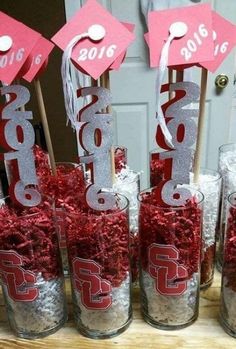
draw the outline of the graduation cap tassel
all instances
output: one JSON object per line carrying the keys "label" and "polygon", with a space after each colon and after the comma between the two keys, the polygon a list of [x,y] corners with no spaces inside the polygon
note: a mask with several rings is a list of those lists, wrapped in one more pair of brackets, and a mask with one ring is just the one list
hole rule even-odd
{"label": "graduation cap tassel", "polygon": [[77,97],[73,86],[70,61],[72,52],[73,49],[80,40],[84,38],[88,38],[94,41],[100,41],[105,35],[105,30],[103,26],[95,24],[89,27],[87,32],[79,34],[72,38],[64,51],[62,59],[61,72],[63,87],[65,105],[68,121],[70,121],[73,129],[76,129],[78,124],[77,117],[77,107],[76,109],[77,101]]}
{"label": "graduation cap tassel", "polygon": [[171,43],[175,38],[179,38],[183,36],[187,33],[187,25],[182,22],[175,22],[170,26],[169,31],[170,34],[162,49],[161,54],[158,72],[156,82],[156,91],[157,95],[156,102],[156,115],[157,121],[160,126],[166,141],[173,149],[174,147],[172,143],[172,137],[167,127],[164,116],[161,106],[160,96],[161,92],[161,87],[164,80],[164,76],[168,65],[168,61],[169,51]]}
{"label": "graduation cap tassel", "polygon": [[67,125],[70,120],[72,128],[75,129],[76,127],[77,116],[76,111],[76,101],[77,99],[76,94],[74,90],[72,79],[70,60],[71,54],[74,46],[85,36],[83,34],[75,36],[71,41],[70,41],[65,50],[62,57],[61,73],[62,79],[63,88],[65,104],[66,111],[67,117]]}

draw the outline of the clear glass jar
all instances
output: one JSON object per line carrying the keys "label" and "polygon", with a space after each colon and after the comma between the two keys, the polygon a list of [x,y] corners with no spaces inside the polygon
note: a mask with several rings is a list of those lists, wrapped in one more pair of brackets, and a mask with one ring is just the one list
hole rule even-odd
{"label": "clear glass jar", "polygon": [[71,279],[75,317],[78,329],[81,334],[91,338],[110,338],[123,332],[129,325],[132,319],[131,296],[131,282],[129,252],[129,230],[128,199],[119,194],[114,194],[116,201],[116,207],[112,210],[106,212],[77,210],[79,212],[67,213],[67,218],[69,222],[67,229],[67,242],[69,262],[71,273]]}
{"label": "clear glass jar", "polygon": [[140,191],[140,174],[129,169],[130,168],[126,168],[115,174],[115,180],[113,184],[113,191],[121,194],[127,197],[129,201],[129,217],[130,239],[130,254],[131,264],[132,282],[137,284],[138,276],[138,263],[139,245],[138,222],[138,200],[137,198]]}
{"label": "clear glass jar", "polygon": [[203,252],[201,266],[201,281],[200,283],[201,289],[206,289],[213,283],[215,261],[216,243],[216,234],[218,219],[220,198],[221,192],[221,187],[222,179],[220,175],[217,171],[206,169],[201,169],[199,178],[198,183],[193,183],[193,173],[190,174],[190,185],[201,191],[204,195],[203,214],[203,228],[202,232],[203,244]]}
{"label": "clear glass jar", "polygon": [[227,333],[232,336],[236,338],[236,193],[232,193],[228,198],[227,213],[227,220],[224,243],[224,253],[223,257],[222,278],[221,291],[220,314],[220,321],[222,326]]}
{"label": "clear glass jar", "polygon": [[218,270],[221,271],[222,267],[223,259],[224,233],[225,234],[227,206],[227,199],[230,194],[231,193],[235,191],[236,191],[236,161],[235,163],[231,163],[229,162],[227,166],[228,167],[224,169],[224,172],[222,184],[223,189],[222,190],[221,214],[220,218],[219,233],[220,231],[219,238],[219,243],[217,257],[217,261],[216,265]]}
{"label": "clear glass jar", "polygon": [[[222,210],[226,211],[226,206],[227,196],[223,199],[224,176],[225,176],[227,170],[228,164],[236,162],[236,143],[227,143],[229,144],[224,144],[219,147],[218,154],[218,171],[220,174],[222,178],[222,191],[221,196],[219,213],[218,226],[217,232],[216,236],[217,240],[222,240],[221,235],[224,234],[225,223],[221,222],[222,212]],[[220,272],[221,271],[222,265],[222,251],[220,251],[217,255],[217,260],[216,262],[217,268]],[[220,245],[219,249],[222,249],[222,246]],[[224,215],[225,217],[225,212]]]}
{"label": "clear glass jar", "polygon": [[202,242],[201,237],[203,206],[203,194],[197,190],[190,188],[194,199],[189,201],[185,206],[179,207],[163,207],[158,205],[154,187],[140,192],[139,199],[140,203],[139,220],[140,248],[140,277],[141,299],[141,309],[144,320],[151,325],[157,328],[167,330],[183,328],[189,325],[196,320],[198,316],[199,300],[200,278],[200,263]]}
{"label": "clear glass jar", "polygon": [[0,210],[0,272],[4,297],[10,326],[17,336],[30,339],[43,337],[55,332],[63,326],[67,319],[66,302],[64,287],[64,280],[56,230],[53,215],[49,205],[28,209],[28,213],[24,212],[20,213],[19,209],[12,208],[8,208],[9,199],[3,199],[8,201],[6,205],[3,201]]}

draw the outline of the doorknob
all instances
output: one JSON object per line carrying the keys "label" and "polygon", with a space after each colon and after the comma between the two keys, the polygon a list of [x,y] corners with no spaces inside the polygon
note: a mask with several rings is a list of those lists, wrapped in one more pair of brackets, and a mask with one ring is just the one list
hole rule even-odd
{"label": "doorknob", "polygon": [[218,75],[215,79],[215,83],[216,87],[220,89],[224,89],[228,84],[229,83],[229,79],[227,75],[223,74]]}

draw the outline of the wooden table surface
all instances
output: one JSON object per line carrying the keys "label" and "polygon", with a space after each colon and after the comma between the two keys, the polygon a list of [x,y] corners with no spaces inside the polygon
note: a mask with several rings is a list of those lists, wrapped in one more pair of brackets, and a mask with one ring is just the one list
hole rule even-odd
{"label": "wooden table surface", "polygon": [[19,339],[13,335],[8,325],[2,295],[0,295],[0,349],[14,349],[18,348],[25,349],[32,349],[41,348],[49,349],[53,348],[64,349],[85,349],[92,348],[96,349],[117,348],[127,349],[132,348],[139,348],[146,349],[150,348],[161,349],[176,349],[180,348],[203,349],[235,348],[236,344],[236,340],[225,333],[218,323],[219,300],[220,288],[220,274],[216,272],[214,283],[209,289],[201,293],[200,308],[200,314],[198,320],[193,324],[185,329],[174,331],[164,331],[158,330],[150,326],[143,321],[140,314],[139,297],[138,290],[134,290],[133,308],[134,318],[129,328],[122,334],[111,339],[101,340],[94,340],[86,338],[79,334],[74,326],[72,314],[72,306],[70,296],[69,282],[66,284],[68,296],[69,312],[69,317],[68,321],[64,327],[54,334],[42,339],[32,340]]}

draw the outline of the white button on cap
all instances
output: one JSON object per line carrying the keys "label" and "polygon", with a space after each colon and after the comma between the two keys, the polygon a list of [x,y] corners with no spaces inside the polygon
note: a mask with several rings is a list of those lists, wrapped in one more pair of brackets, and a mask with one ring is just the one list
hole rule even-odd
{"label": "white button on cap", "polygon": [[5,35],[0,37],[0,50],[1,52],[5,52],[9,50],[12,46],[13,42],[11,37],[7,35]]}
{"label": "white button on cap", "polygon": [[95,25],[90,26],[88,30],[88,35],[90,39],[94,41],[98,41],[104,38],[106,33],[105,28],[101,25],[97,24],[93,24]]}
{"label": "white button on cap", "polygon": [[176,22],[172,23],[169,29],[169,32],[172,37],[178,38],[182,37],[187,34],[188,28],[186,24],[187,23],[181,22]]}

